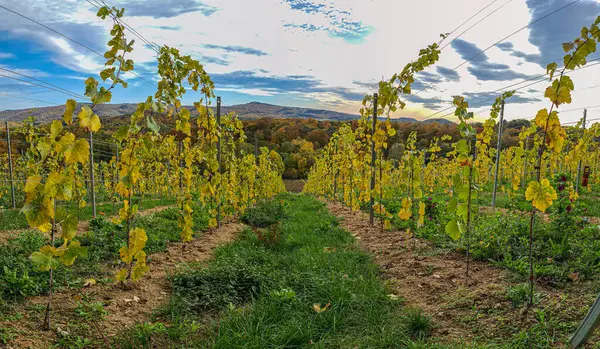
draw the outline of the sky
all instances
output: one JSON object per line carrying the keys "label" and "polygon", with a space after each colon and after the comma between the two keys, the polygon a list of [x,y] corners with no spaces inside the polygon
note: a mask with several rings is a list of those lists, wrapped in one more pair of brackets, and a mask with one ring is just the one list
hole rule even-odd
{"label": "sky", "polygon": [[[158,45],[169,45],[199,60],[215,82],[215,94],[222,97],[224,106],[255,101],[280,105],[326,109],[357,114],[364,95],[376,92],[377,82],[401,71],[405,64],[417,57],[419,50],[440,39],[440,33],[452,33],[443,43],[439,62],[416,76],[412,95],[403,97],[408,103],[405,109],[393,115],[418,118],[449,117],[452,95],[464,95],[478,118],[484,118],[497,94],[512,85],[520,90],[506,104],[505,119],[532,118],[540,108],[549,107],[549,101],[542,96],[548,81],[532,84],[550,62],[562,62],[562,43],[577,38],[582,26],[589,26],[600,13],[600,0],[235,0],[106,0],[107,5],[126,8],[124,22],[146,39]],[[104,53],[112,24],[96,17],[97,8],[87,0],[0,0],[0,110],[28,108],[63,104],[69,95],[5,77],[32,81],[22,75],[53,84],[63,89],[83,95],[85,79],[91,75],[97,77],[104,60],[92,51]],[[116,88],[112,103],[138,103],[155,93],[156,80],[156,53],[128,30],[128,38],[137,40],[129,57],[135,61],[135,71],[141,78],[128,74],[124,78],[129,84],[128,89]],[[588,120],[600,117],[600,65],[590,67],[571,73],[575,86],[572,104],[562,107],[561,122],[574,122],[582,117],[582,108],[589,107]],[[183,101],[189,105],[201,97],[190,92]],[[596,52],[589,60],[600,58]]]}

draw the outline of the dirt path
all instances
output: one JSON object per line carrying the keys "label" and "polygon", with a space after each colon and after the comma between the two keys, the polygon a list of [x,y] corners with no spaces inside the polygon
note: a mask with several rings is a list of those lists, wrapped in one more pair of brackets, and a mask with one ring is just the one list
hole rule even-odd
{"label": "dirt path", "polygon": [[[170,290],[167,276],[177,269],[177,264],[184,262],[203,262],[212,258],[213,250],[218,246],[234,240],[237,234],[243,229],[243,225],[239,223],[229,223],[220,228],[203,233],[202,237],[187,244],[184,249],[182,243],[175,243],[170,245],[167,251],[150,255],[148,259],[149,272],[140,280],[126,289],[115,283],[101,285],[97,284],[86,288],[70,290],[56,294],[54,298],[53,331],[40,331],[40,325],[43,321],[44,309],[47,299],[44,295],[29,299],[20,307],[19,311],[26,315],[17,322],[5,323],[0,323],[1,327],[12,326],[18,334],[16,338],[10,342],[9,347],[16,348],[48,348],[56,340],[60,330],[69,332],[67,323],[78,322],[75,312],[78,303],[102,302],[107,313],[102,321],[94,325],[85,337],[92,338],[110,338],[127,327],[148,320],[154,310],[167,303],[170,295]],[[38,309],[37,313],[27,312],[28,309]]]}
{"label": "dirt path", "polygon": [[[533,311],[524,312],[522,307],[514,307],[506,295],[509,288],[518,285],[518,281],[512,281],[508,272],[492,266],[488,263],[472,261],[470,267],[470,280],[465,277],[466,263],[464,255],[451,251],[442,251],[435,248],[425,240],[409,239],[403,231],[382,231],[378,221],[375,227],[369,227],[368,216],[361,212],[350,212],[348,208],[342,208],[340,204],[328,202],[327,206],[331,213],[340,218],[340,224],[354,235],[363,248],[373,253],[376,263],[380,265],[382,276],[389,284],[394,295],[404,299],[407,307],[422,309],[427,315],[431,316],[436,327],[432,336],[443,341],[470,341],[476,338],[487,340],[501,338],[508,339],[513,335],[538,323],[534,314],[536,309],[542,309],[548,316],[569,316],[571,321],[581,319],[587,310],[583,305],[592,305],[594,294],[571,290],[560,292],[542,287],[536,290],[542,294],[542,300]],[[566,315],[570,308],[573,313]]]}

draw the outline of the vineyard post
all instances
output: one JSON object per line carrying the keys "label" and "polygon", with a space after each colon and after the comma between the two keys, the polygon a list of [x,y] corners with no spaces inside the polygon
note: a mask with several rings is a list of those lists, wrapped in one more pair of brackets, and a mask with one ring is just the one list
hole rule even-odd
{"label": "vineyard post", "polygon": [[13,172],[12,157],[11,148],[10,133],[8,121],[6,121],[7,142],[8,146],[8,157],[9,171],[11,190],[11,198],[13,209],[16,209],[15,192],[14,183]]}
{"label": "vineyard post", "polygon": [[180,140],[178,143],[178,150],[179,168],[178,170],[179,174],[179,190],[181,193],[183,184],[182,179],[182,170],[181,172],[182,162],[181,156],[182,152],[182,143]]}
{"label": "vineyard post", "polygon": [[96,219],[96,204],[95,191],[94,168],[93,145],[93,136],[91,130],[89,133],[89,141],[90,145],[89,150],[90,151],[89,156],[90,166],[89,164],[90,175],[91,191],[90,196],[91,194],[92,213],[92,217]]}
{"label": "vineyard post", "polygon": [[522,185],[524,188],[527,184],[527,174],[528,154],[528,137],[526,137],[524,143],[525,148],[524,155],[523,173],[522,178]]}
{"label": "vineyard post", "polygon": [[[333,198],[334,204],[337,200],[337,167],[333,172]],[[338,148],[337,139],[335,142],[334,158],[332,162],[332,167],[336,168],[335,167],[335,158],[337,155]]]}
{"label": "vineyard post", "polygon": [[216,110],[217,126],[219,132],[217,140],[217,155],[218,171],[220,175],[220,178],[217,190],[219,196],[217,206],[217,214],[216,218],[217,222],[217,228],[221,228],[221,200],[222,200],[220,191],[222,178],[221,154],[221,136],[220,132],[221,124],[221,97],[217,97],[217,112]]}
{"label": "vineyard post", "polygon": [[[579,193],[579,187],[580,183],[581,173],[582,160],[580,159],[578,163],[577,171],[576,188],[576,192]],[[583,124],[582,122],[583,131],[582,138],[585,134],[586,125],[587,113],[587,109],[584,109],[583,118]]]}
{"label": "vineyard post", "polygon": [[468,185],[467,212],[467,219],[466,236],[467,240],[466,259],[466,277],[469,278],[470,260],[471,228],[471,211],[472,201],[473,179],[473,167],[476,160],[477,150],[476,146],[477,144],[476,139],[473,139],[472,144],[472,161],[469,168]]}
{"label": "vineyard post", "polygon": [[[113,197],[116,192],[118,198],[120,196],[116,191],[116,185],[119,179],[119,172],[118,168],[119,160],[119,145],[117,142],[116,146],[115,161],[114,165],[115,167],[115,172],[113,180],[114,180],[113,185]],[[115,199],[113,199],[113,214],[114,216],[115,208]]]}
{"label": "vineyard post", "polygon": [[376,159],[375,142],[374,138],[376,126],[377,118],[378,95],[376,92],[373,96],[373,118],[372,122],[371,143],[371,172],[370,195],[370,217],[369,215],[370,222],[370,226],[374,226],[374,199],[373,194],[375,187],[375,165]]}
{"label": "vineyard post", "polygon": [[255,131],[254,138],[254,146],[255,160],[257,166],[259,163],[259,153],[258,142],[258,138],[256,133]]}
{"label": "vineyard post", "polygon": [[498,129],[498,136],[496,152],[495,170],[494,179],[492,199],[492,209],[495,209],[497,192],[498,180],[498,175],[500,162],[501,150],[503,131],[503,127],[504,107],[505,103],[503,99],[501,106],[500,117]]}

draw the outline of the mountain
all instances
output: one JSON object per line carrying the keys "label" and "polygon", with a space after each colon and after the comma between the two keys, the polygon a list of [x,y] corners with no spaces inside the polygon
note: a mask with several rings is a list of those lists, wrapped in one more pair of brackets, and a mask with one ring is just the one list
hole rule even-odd
{"label": "mountain", "polygon": [[[222,114],[235,113],[242,119],[277,118],[311,118],[319,120],[342,121],[347,121],[357,119],[358,115],[351,114],[327,110],[307,108],[280,106],[257,102],[251,102],[249,103],[222,107]],[[15,110],[10,110],[0,111],[0,121],[20,122],[30,115],[34,116],[39,123],[46,123],[52,120],[60,118],[64,112],[64,105],[58,105],[59,106],[44,107]],[[125,104],[107,104],[99,105],[94,108],[95,112],[101,117],[111,117],[128,116],[136,110],[136,104],[127,103]],[[417,119],[403,117],[393,120],[399,122],[418,122]],[[450,121],[442,119],[431,119],[424,122],[430,122],[451,123]],[[194,107],[190,106],[185,106],[192,111],[192,115],[197,114]],[[87,105],[83,103],[80,105]]]}

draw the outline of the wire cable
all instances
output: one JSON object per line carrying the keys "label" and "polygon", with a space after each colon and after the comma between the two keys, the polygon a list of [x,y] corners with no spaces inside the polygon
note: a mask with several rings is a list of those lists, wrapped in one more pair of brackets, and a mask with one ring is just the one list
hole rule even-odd
{"label": "wire cable", "polygon": [[[43,27],[44,28],[72,42],[103,58],[104,58],[104,55],[90,47],[48,26],[40,22],[22,14],[18,12],[8,8],[0,4],[0,8],[1,8],[23,18]],[[154,87],[154,84],[149,81],[141,76],[132,71],[128,72],[144,81]]]}
{"label": "wire cable", "polygon": [[417,95],[421,92],[429,88],[451,73],[456,71],[456,70],[475,58],[479,56],[500,43],[522,31],[529,27],[554,14],[580,1],[581,0],[575,0],[539,18],[522,27],[491,45],[484,49],[480,51],[476,54],[465,60],[460,64],[444,74],[441,74],[437,80],[431,82],[426,86],[415,93],[414,95]]}

